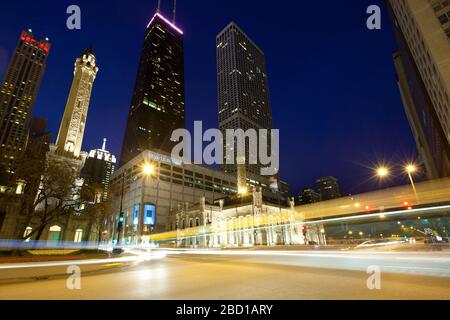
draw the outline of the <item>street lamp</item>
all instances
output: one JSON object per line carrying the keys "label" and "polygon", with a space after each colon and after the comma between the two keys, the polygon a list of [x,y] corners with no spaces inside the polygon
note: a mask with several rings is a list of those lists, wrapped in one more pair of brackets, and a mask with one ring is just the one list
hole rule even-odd
{"label": "street lamp", "polygon": [[153,175],[155,171],[155,168],[153,164],[149,163],[145,163],[143,167],[142,172],[146,177]]}
{"label": "street lamp", "polygon": [[376,169],[376,174],[380,179],[387,178],[385,177],[389,176],[389,169],[387,167],[383,166],[382,166]]}
{"label": "street lamp", "polygon": [[418,196],[413,177],[413,174],[417,172],[417,166],[411,163],[405,167],[405,171],[407,174],[411,183],[411,185],[413,189],[416,199],[417,199]]}
{"label": "street lamp", "polygon": [[[138,236],[140,241],[142,241],[143,231],[144,231],[145,213],[145,207],[144,209],[145,203],[145,190],[147,178],[154,175],[156,171],[155,165],[150,162],[145,162],[142,167],[142,169],[141,173],[143,176],[141,197],[140,214],[140,218],[138,224],[138,228],[139,232]],[[158,194],[158,189],[157,192]]]}

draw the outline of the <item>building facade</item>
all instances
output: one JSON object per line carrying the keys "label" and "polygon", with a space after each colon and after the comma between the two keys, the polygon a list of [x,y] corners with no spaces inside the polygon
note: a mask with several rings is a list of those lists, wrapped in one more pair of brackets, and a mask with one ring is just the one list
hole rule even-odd
{"label": "building facade", "polygon": [[170,153],[175,145],[171,140],[172,132],[177,129],[186,128],[185,110],[184,65],[184,55],[183,32],[173,23],[169,21],[158,11],[153,17],[147,27],[137,75],[123,143],[120,165],[124,165],[146,150],[158,150]]}
{"label": "building facade", "polygon": [[[225,138],[227,129],[242,129],[246,131],[250,129],[266,129],[270,131],[272,127],[272,117],[265,57],[263,52],[233,21],[223,31],[219,33],[216,39],[218,98],[219,127]],[[260,175],[262,166],[259,162],[255,165],[248,164],[251,157],[249,145],[247,140],[245,157],[247,172]],[[226,148],[234,148],[234,159],[237,159],[237,147],[225,145],[223,170],[228,173],[237,173],[237,165],[226,164]],[[270,155],[271,149],[271,140],[269,136],[267,149]]]}
{"label": "building facade", "polygon": [[170,216],[170,223],[172,232],[165,235],[174,239],[176,247],[191,248],[227,248],[269,246],[283,246],[317,244],[326,244],[326,240],[323,234],[318,230],[318,226],[308,227],[302,223],[301,216],[296,212],[292,198],[289,205],[278,206],[266,201],[260,189],[255,189],[252,194],[243,198],[239,196],[231,197],[217,201],[213,204],[207,204],[204,197],[196,206],[180,208],[172,212]]}
{"label": "building facade", "polygon": [[309,204],[316,203],[321,201],[321,197],[320,193],[319,193],[314,190],[310,188],[304,188],[300,193],[298,197],[297,203],[300,205],[304,205]]}
{"label": "building facade", "polygon": [[92,49],[86,49],[76,60],[75,64],[74,77],[65,109],[58,136],[56,143],[58,153],[65,155],[72,156],[76,158],[80,157],[86,123],[93,85],[99,70],[96,64],[96,59],[95,54]]}
{"label": "building facade", "polygon": [[422,161],[426,169],[428,178],[432,179],[445,177],[450,175],[450,62],[448,58],[450,54],[450,2],[443,0],[391,0],[387,2],[390,15],[393,24],[399,51],[394,56],[400,90],[406,113],[411,126]]}
{"label": "building facade", "polygon": [[114,173],[116,164],[116,157],[108,151],[106,149],[106,139],[104,139],[102,149],[91,150],[86,160],[83,168],[81,174],[84,179],[86,183],[102,186],[103,190],[101,197],[101,199],[97,199],[98,202],[102,201],[106,201],[108,198],[109,187],[111,178]]}
{"label": "building facade", "polygon": [[331,176],[327,177],[322,177],[318,179],[317,179],[316,183],[318,192],[320,194],[321,200],[322,201],[326,201],[339,198],[341,197],[340,189],[339,187],[338,180],[334,177]]}
{"label": "building facade", "polygon": [[40,41],[35,40],[31,30],[22,32],[6,73],[4,80],[0,89],[0,163],[8,170],[13,162],[24,153],[26,149],[33,107],[35,103],[46,66],[47,57],[48,57],[51,45],[48,39]]}

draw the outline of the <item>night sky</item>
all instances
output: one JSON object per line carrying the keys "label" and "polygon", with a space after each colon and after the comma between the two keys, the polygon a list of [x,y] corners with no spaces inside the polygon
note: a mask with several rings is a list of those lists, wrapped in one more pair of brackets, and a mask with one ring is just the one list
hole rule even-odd
{"label": "night sky", "polygon": [[[186,90],[186,111],[189,128],[197,120],[204,120],[204,128],[216,128],[218,124],[215,48],[215,36],[233,19],[258,45],[266,55],[274,124],[281,132],[281,177],[291,185],[291,191],[296,194],[302,186],[314,186],[316,177],[332,174],[338,178],[344,193],[356,193],[380,187],[379,182],[372,178],[371,168],[382,162],[397,166],[415,158],[417,153],[397,87],[392,55],[396,50],[392,29],[384,9],[382,31],[369,31],[366,27],[366,8],[372,4],[384,5],[382,0],[326,1],[206,0],[178,0],[177,25],[185,32]],[[31,28],[37,40],[49,36],[52,47],[41,89],[33,113],[49,119],[49,128],[56,139],[72,79],[74,59],[87,47],[94,46],[100,71],[94,86],[85,135],[83,150],[100,148],[104,137],[108,139],[108,149],[119,156],[146,26],[156,9],[156,0],[102,1],[16,0],[3,2],[0,17],[0,74],[2,78],[21,31]],[[82,12],[82,31],[71,31],[66,28],[66,8],[72,4],[80,5]],[[171,1],[163,0],[163,14],[171,18]],[[405,177],[391,180],[390,184],[406,182]]]}

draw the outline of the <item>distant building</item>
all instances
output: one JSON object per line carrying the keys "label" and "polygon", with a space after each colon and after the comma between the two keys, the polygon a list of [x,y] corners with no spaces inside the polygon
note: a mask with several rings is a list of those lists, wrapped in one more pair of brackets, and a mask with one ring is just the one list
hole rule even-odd
{"label": "distant building", "polygon": [[101,185],[103,189],[101,199],[96,200],[106,201],[108,198],[108,194],[111,176],[114,174],[116,164],[116,160],[115,156],[106,150],[106,138],[101,149],[91,150],[86,160],[83,168],[81,172],[82,176],[85,180],[85,183],[97,185]]}
{"label": "distant building", "polygon": [[95,54],[92,49],[87,49],[77,58],[75,64],[74,77],[62,120],[56,144],[58,154],[78,158],[81,156],[81,150],[87,118],[93,85],[99,69],[96,64],[96,59]]}
{"label": "distant building", "polygon": [[26,152],[28,157],[40,159],[45,159],[47,154],[50,149],[51,137],[51,133],[47,129],[48,124],[48,120],[40,117],[32,116],[32,118],[29,131],[29,135]]}
{"label": "distant building", "polygon": [[446,0],[388,0],[387,5],[393,24],[399,51],[395,54],[394,58],[399,86],[405,110],[423,163],[429,180],[450,176],[450,52],[450,2]]}
{"label": "distant building", "polygon": [[[216,39],[218,96],[219,127],[225,138],[226,129],[242,129],[246,131],[250,129],[263,129],[272,130],[272,116],[265,56],[263,52],[233,21],[223,31],[219,33]],[[251,157],[249,145],[247,141],[245,158],[247,172],[257,175],[261,175],[262,164],[252,165],[248,163]],[[225,172],[235,174],[238,170],[237,164],[221,166]],[[224,146],[225,150],[233,147],[235,154],[233,158],[237,159],[237,148],[233,146]],[[268,155],[271,151],[271,140],[269,135],[267,143]],[[223,156],[226,164],[226,150]]]}
{"label": "distant building", "polygon": [[9,170],[14,160],[23,155],[25,151],[32,117],[32,110],[37,97],[41,82],[45,71],[47,58],[50,50],[50,43],[47,39],[40,41],[35,40],[31,30],[22,32],[22,33],[7,70],[5,76],[2,86],[0,88],[0,165]]}
{"label": "distant building", "polygon": [[300,193],[298,197],[297,202],[300,205],[304,205],[309,204],[316,203],[321,201],[321,195],[317,192],[310,188],[304,188]]}
{"label": "distant building", "polygon": [[340,198],[341,196],[340,189],[338,184],[338,180],[334,177],[330,176],[326,177],[324,177],[317,179],[316,183],[318,192],[321,196],[321,200],[324,201]]}
{"label": "distant building", "polygon": [[153,16],[146,29],[144,42],[137,74],[121,153],[120,166],[124,165],[147,150],[160,151],[170,153],[176,144],[170,139],[174,130],[186,127],[185,110],[184,58],[184,45],[183,32],[177,26],[162,15],[158,9],[157,13]]}

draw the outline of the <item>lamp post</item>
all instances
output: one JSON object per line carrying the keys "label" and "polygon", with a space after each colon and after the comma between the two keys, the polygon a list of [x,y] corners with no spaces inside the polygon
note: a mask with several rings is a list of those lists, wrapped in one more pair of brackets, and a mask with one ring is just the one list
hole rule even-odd
{"label": "lamp post", "polygon": [[140,209],[139,230],[138,239],[142,244],[142,239],[144,223],[145,217],[144,218],[145,212],[144,204],[145,202],[145,190],[147,178],[151,176],[155,173],[155,167],[152,163],[146,162],[145,162],[142,168],[143,181],[142,182],[141,203]]}
{"label": "lamp post", "polygon": [[123,205],[124,192],[125,180],[126,173],[125,170],[122,177],[121,188],[120,207],[119,213],[117,235],[117,246],[120,246],[121,236],[121,232],[122,234],[124,220]]}
{"label": "lamp post", "polygon": [[412,187],[415,195],[416,199],[418,198],[417,191],[415,185],[414,179],[413,178],[413,174],[417,172],[417,167],[413,164],[408,164],[405,168],[405,172],[406,172],[408,176]]}

